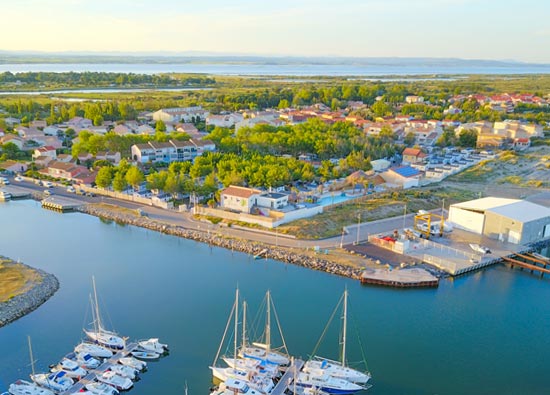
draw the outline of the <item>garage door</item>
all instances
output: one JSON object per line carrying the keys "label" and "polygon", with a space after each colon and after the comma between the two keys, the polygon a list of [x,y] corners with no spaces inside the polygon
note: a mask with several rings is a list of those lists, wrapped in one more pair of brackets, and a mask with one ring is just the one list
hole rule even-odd
{"label": "garage door", "polygon": [[508,242],[510,243],[519,244],[521,238],[521,234],[519,232],[515,232],[511,230],[510,229],[508,236]]}

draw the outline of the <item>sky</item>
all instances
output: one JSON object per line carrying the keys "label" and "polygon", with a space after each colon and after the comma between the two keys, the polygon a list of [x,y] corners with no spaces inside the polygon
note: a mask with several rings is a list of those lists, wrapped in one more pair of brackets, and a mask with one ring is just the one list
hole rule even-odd
{"label": "sky", "polygon": [[390,57],[424,57],[509,60],[543,63],[550,63],[550,0],[544,0],[256,0],[0,0],[2,19],[0,50],[16,51],[169,52],[197,51],[230,54],[310,56]]}

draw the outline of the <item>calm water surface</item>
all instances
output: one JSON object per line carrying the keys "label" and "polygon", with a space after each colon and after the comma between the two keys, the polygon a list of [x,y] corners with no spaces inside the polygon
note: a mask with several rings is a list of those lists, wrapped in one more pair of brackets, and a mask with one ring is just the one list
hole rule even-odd
{"label": "calm water surface", "polygon": [[[82,326],[91,320],[88,304],[92,275],[96,276],[105,318],[118,331],[133,338],[158,337],[171,345],[171,354],[157,363],[152,363],[131,394],[182,394],[186,379],[192,394],[207,394],[211,376],[208,367],[215,355],[233,300],[234,291],[237,284],[253,309],[257,308],[266,290],[271,288],[291,354],[306,356],[310,353],[345,286],[349,287],[353,317],[349,337],[351,345],[356,344],[354,332],[360,332],[370,368],[374,376],[371,394],[511,394],[547,394],[550,390],[547,372],[550,349],[550,281],[500,266],[453,280],[443,281],[437,290],[399,290],[361,286],[357,282],[268,260],[254,261],[249,256],[137,228],[103,223],[97,218],[80,214],[59,214],[41,209],[35,201],[18,201],[0,205],[0,253],[53,273],[60,279],[61,287],[57,294],[35,312],[0,330],[0,393],[11,381],[26,377],[30,371],[26,335],[32,336],[37,368],[44,369],[71,349],[82,337]],[[337,329],[335,325],[327,337],[324,354],[337,357]],[[350,360],[361,360],[358,347],[349,347]]]}

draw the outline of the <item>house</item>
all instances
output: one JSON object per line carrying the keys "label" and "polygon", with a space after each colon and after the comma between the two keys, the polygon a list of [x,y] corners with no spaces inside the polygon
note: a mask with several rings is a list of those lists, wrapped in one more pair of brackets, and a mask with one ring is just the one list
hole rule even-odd
{"label": "house", "polygon": [[190,123],[182,123],[177,125],[176,124],[175,130],[176,128],[176,131],[188,134],[190,137],[199,138],[202,136],[198,129],[196,128],[194,124]]}
{"label": "house", "polygon": [[12,117],[8,117],[4,119],[5,122],[8,127],[12,127],[21,123],[21,120],[17,118]]}
{"label": "house", "polygon": [[220,205],[223,209],[240,212],[250,213],[258,198],[263,192],[257,189],[236,186],[230,186],[221,191],[220,198]]}
{"label": "house", "polygon": [[375,160],[371,161],[371,164],[374,171],[377,172],[383,171],[390,167],[391,166],[391,162],[385,159],[377,159],[379,160]]}
{"label": "house", "polygon": [[133,130],[128,126],[124,124],[119,124],[118,126],[117,124],[113,130],[114,133],[118,135],[123,136],[131,134],[133,134]]}
{"label": "house", "polygon": [[16,129],[18,135],[26,140],[29,140],[37,138],[43,137],[45,136],[44,132],[35,128],[29,128],[22,126],[18,126]]}
{"label": "house", "polygon": [[154,142],[150,142],[143,144],[136,144],[131,147],[131,154],[134,161],[141,163],[157,163],[161,162],[166,163],[170,163],[178,161],[192,161],[198,156],[202,155],[203,151],[215,150],[215,146],[212,142],[197,140],[199,141],[183,141],[171,140],[164,143]]}
{"label": "house", "polygon": [[93,126],[93,122],[89,119],[81,117],[74,117],[68,121],[67,124],[70,127],[76,130],[80,130],[89,128]]}
{"label": "house", "polygon": [[56,149],[54,147],[50,146],[43,146],[45,147],[41,147],[34,150],[32,156],[33,159],[37,158],[41,156],[48,156],[52,158],[52,159],[56,159],[57,157]]}
{"label": "house", "polygon": [[68,163],[56,161],[51,161],[46,169],[41,170],[40,172],[55,178],[60,178],[68,180],[72,180],[82,174],[88,173],[88,169],[86,167],[77,165],[72,163]]}
{"label": "house", "polygon": [[18,136],[12,134],[8,134],[0,138],[0,143],[3,144],[12,143],[16,145],[20,150],[22,150],[24,146],[24,140]]}
{"label": "house", "polygon": [[531,144],[531,142],[529,138],[515,138],[513,142],[513,148],[516,150],[523,150],[529,148]]}
{"label": "house", "polygon": [[43,133],[47,136],[54,136],[56,137],[63,136],[63,130],[60,128],[54,125],[50,125],[52,126],[48,126],[43,129]]}
{"label": "house", "polygon": [[393,169],[389,169],[389,170],[380,174],[383,179],[389,184],[396,187],[400,187],[406,189],[419,186],[419,183],[421,174],[418,170],[413,168],[409,166],[404,166],[397,168]]}
{"label": "house", "polygon": [[230,128],[234,126],[238,122],[242,121],[244,118],[242,114],[236,113],[231,114],[215,115],[209,115],[206,119],[206,126],[222,127],[226,128]]}
{"label": "house", "polygon": [[196,148],[197,156],[201,156],[204,152],[213,152],[217,149],[215,145],[212,141],[208,140],[201,140],[191,139],[190,141]]}
{"label": "house", "polygon": [[409,163],[410,164],[414,164],[422,162],[427,155],[420,149],[416,148],[406,148],[403,152],[402,154],[403,158],[403,162]]}
{"label": "house", "polygon": [[51,162],[55,159],[54,158],[50,156],[40,155],[42,156],[35,157],[33,158],[34,162],[34,164],[38,167],[43,168],[48,166],[50,162]]}
{"label": "house", "polygon": [[67,162],[72,162],[72,156],[68,154],[59,154],[56,159],[57,161],[62,162],[69,163]]}
{"label": "house", "polygon": [[10,173],[23,173],[27,171],[28,169],[28,164],[24,162],[18,162],[11,160],[9,160],[2,163],[0,163],[0,169],[2,169]]}
{"label": "house", "polygon": [[94,156],[90,153],[80,153],[77,158],[80,163],[83,163],[94,159]]}
{"label": "house", "polygon": [[102,126],[92,126],[86,129],[90,132],[97,135],[105,135],[108,131],[108,127],[104,125]]}
{"label": "house", "polygon": [[97,152],[96,156],[95,157],[96,160],[106,160],[116,165],[120,162],[121,158],[121,156],[120,152],[99,151],[101,152]]}
{"label": "house", "polygon": [[200,106],[192,106],[194,107],[176,108],[164,108],[154,112],[152,118],[156,121],[162,121],[166,123],[187,122],[191,122],[194,120],[205,120],[209,113]]}
{"label": "house", "polygon": [[30,122],[29,126],[32,128],[40,129],[42,130],[46,128],[48,126],[46,121],[42,120],[35,120],[31,122]]}
{"label": "house", "polygon": [[506,140],[504,136],[497,135],[491,134],[484,134],[486,133],[478,135],[476,144],[476,148],[502,148]]}
{"label": "house", "polygon": [[411,104],[423,103],[424,101],[424,97],[420,96],[411,95],[406,97],[405,99],[406,103]]}
{"label": "house", "polygon": [[156,132],[154,128],[149,125],[145,124],[139,126],[136,131],[137,134],[148,135],[152,135]]}

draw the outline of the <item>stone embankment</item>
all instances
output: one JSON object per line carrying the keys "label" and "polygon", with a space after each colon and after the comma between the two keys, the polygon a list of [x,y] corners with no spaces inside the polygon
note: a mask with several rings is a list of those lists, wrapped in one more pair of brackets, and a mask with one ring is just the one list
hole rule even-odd
{"label": "stone embankment", "polygon": [[8,301],[0,304],[0,327],[4,326],[33,311],[48,300],[59,288],[59,282],[55,276],[38,269],[30,268],[39,274],[41,278],[34,286],[27,291],[19,295],[15,296]]}
{"label": "stone embankment", "polygon": [[80,211],[103,219],[144,228],[205,243],[211,245],[245,253],[260,258],[265,258],[272,259],[308,268],[355,279],[360,279],[362,273],[362,269],[356,268],[341,264],[317,257],[312,257],[305,254],[299,254],[284,248],[252,241],[239,239],[223,235],[198,231],[184,228],[180,226],[165,223],[146,217],[138,217],[118,212],[111,211],[102,207],[88,205],[79,209]]}

